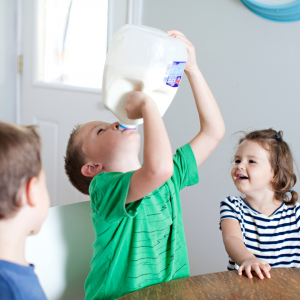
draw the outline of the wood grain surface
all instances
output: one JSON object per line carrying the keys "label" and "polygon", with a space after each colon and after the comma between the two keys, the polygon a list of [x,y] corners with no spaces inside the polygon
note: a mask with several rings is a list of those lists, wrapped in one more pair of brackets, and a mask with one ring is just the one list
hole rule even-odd
{"label": "wood grain surface", "polygon": [[145,288],[119,298],[119,300],[150,299],[201,299],[205,300],[214,299],[232,299],[243,300],[241,299],[265,300],[269,299],[275,300],[279,299],[300,300],[300,269],[296,268],[272,268],[270,280],[266,278],[262,280],[256,277],[249,279],[245,275],[239,276],[236,271],[230,271],[194,276],[182,279],[175,280]]}

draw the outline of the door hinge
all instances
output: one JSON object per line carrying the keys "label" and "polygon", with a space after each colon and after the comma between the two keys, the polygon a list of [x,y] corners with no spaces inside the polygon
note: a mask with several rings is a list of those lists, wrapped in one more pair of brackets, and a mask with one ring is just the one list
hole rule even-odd
{"label": "door hinge", "polygon": [[23,55],[20,55],[18,58],[18,73],[21,74],[22,74],[23,70]]}

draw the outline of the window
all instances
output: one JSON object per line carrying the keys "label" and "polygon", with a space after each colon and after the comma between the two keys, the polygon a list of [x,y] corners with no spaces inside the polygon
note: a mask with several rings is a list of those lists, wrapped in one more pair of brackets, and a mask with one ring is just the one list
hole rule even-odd
{"label": "window", "polygon": [[51,83],[81,87],[96,88],[98,89],[102,87],[102,75],[105,62],[107,43],[107,18],[108,0],[36,0],[37,6],[37,82]]}

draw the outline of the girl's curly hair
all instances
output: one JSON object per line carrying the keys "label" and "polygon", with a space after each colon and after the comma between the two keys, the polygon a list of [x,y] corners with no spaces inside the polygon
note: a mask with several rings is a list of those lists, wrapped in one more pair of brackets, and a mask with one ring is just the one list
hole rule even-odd
{"label": "girl's curly hair", "polygon": [[[283,132],[279,131],[277,132],[271,128],[270,129],[253,131],[254,132],[246,133],[244,134],[246,135],[239,140],[239,146],[244,140],[253,141],[257,143],[267,151],[269,152],[271,166],[274,171],[275,177],[274,175],[273,190],[274,190],[276,199],[284,201],[287,205],[293,205],[297,202],[298,198],[298,193],[292,190],[295,184],[296,184],[297,178],[293,170],[294,160],[289,146],[283,139]],[[289,199],[289,194],[291,194],[291,199]]]}

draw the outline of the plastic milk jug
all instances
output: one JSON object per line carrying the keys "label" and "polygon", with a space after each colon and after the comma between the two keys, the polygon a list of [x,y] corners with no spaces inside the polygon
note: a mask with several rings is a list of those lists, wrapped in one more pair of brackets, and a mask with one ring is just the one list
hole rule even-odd
{"label": "plastic milk jug", "polygon": [[187,58],[187,53],[185,45],[183,41],[170,37],[163,31],[151,27],[131,25],[127,24],[114,34],[109,46],[103,77],[103,101],[106,107],[119,119],[120,129],[133,128],[142,123],[143,119],[133,120],[128,119],[125,109],[126,101],[130,92],[136,90],[141,91],[149,95],[156,103],[161,116],[166,112],[176,93],[183,73]]}

